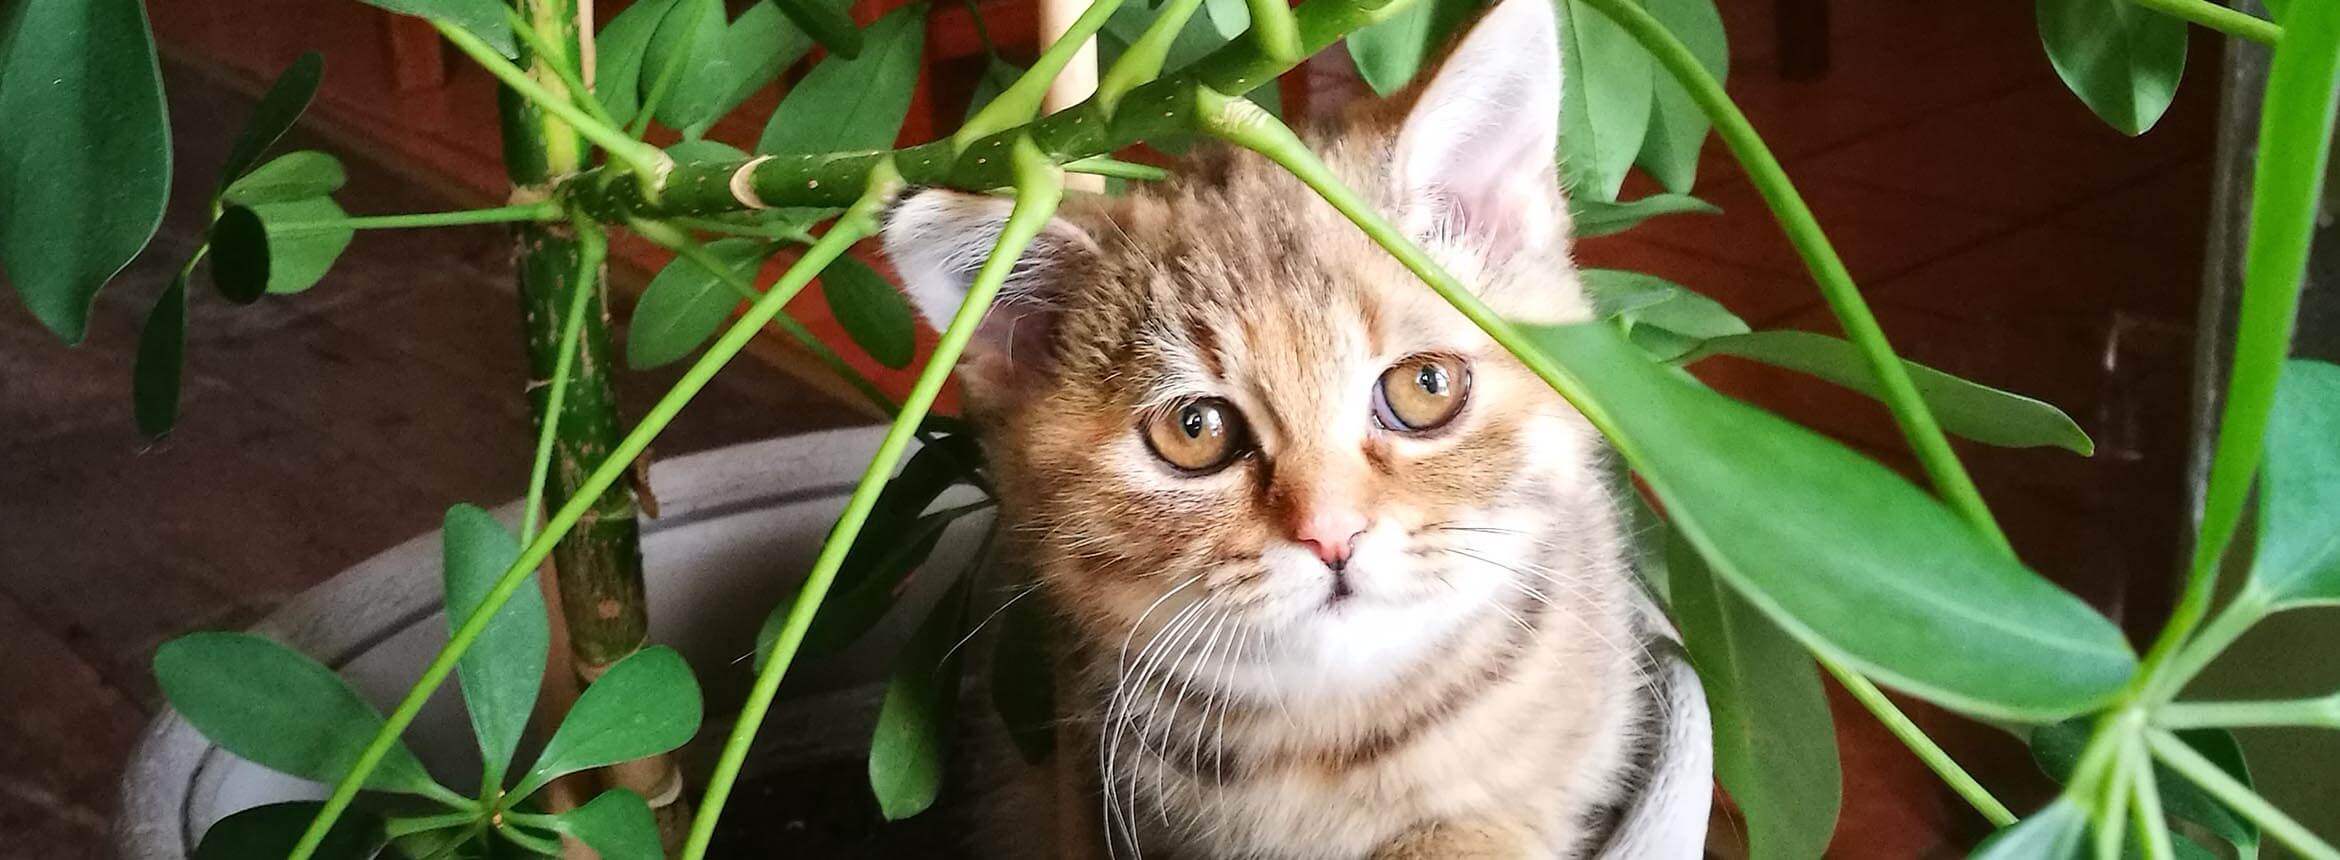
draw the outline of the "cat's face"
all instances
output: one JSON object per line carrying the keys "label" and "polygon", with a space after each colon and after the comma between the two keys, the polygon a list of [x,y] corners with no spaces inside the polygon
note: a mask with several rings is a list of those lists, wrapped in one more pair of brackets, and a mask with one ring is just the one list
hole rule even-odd
{"label": "cat's face", "polygon": [[[1142,660],[1142,648],[1243,651],[1227,682],[1335,694],[1396,677],[1462,624],[1569,598],[1571,581],[1551,560],[1567,551],[1566,507],[1599,499],[1590,430],[1551,390],[1308,190],[1256,156],[1216,152],[1166,186],[1074,205],[1040,240],[962,365],[971,415],[985,426],[1007,522],[1088,645]],[[1566,257],[1565,218],[1551,172],[1551,122],[1520,121],[1509,104],[1555,105],[1557,58],[1473,37],[1399,123],[1375,116],[1326,145],[1328,162],[1407,225],[1445,267],[1506,315],[1544,321],[1581,319],[1586,312]],[[889,219],[887,245],[930,318],[948,318],[970,263],[996,234],[1004,202],[929,191],[906,200]]]}

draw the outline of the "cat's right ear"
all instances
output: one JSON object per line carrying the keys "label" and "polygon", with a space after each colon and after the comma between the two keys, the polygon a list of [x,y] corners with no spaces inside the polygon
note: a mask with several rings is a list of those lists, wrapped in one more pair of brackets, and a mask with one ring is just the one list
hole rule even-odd
{"label": "cat's right ear", "polygon": [[[1068,275],[1089,265],[1097,255],[1096,245],[1084,231],[1061,219],[1052,219],[1015,265],[960,359],[958,371],[973,402],[997,402],[1053,368],[1052,337]],[[1014,204],[1005,198],[940,189],[918,189],[904,196],[885,214],[882,242],[914,307],[937,331],[947,327],[959,310],[976,275],[994,247]]]}

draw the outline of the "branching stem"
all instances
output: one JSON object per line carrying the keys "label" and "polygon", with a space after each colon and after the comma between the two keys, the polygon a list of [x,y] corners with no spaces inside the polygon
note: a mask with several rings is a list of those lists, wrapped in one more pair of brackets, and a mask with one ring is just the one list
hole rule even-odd
{"label": "branching stem", "polygon": [[2155,729],[2146,736],[2155,757],[2209,793],[2232,810],[2259,825],[2262,831],[2311,860],[2340,860],[2340,851],[2291,818],[2174,735]]}

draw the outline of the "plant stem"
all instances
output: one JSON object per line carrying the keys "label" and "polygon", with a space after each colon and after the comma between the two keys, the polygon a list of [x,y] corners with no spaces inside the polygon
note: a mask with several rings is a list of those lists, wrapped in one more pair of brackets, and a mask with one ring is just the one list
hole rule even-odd
{"label": "plant stem", "polygon": [[2161,12],[2231,36],[2270,46],[2278,44],[2284,29],[2273,22],[2205,0],[2130,0],[2133,4]]}
{"label": "plant stem", "polygon": [[1847,337],[1859,349],[1877,383],[1878,392],[1941,498],[1976,530],[2004,551],[2013,552],[1980,494],[1859,291],[1847,269],[1780,164],[1742,112],[1686,46],[1637,3],[1626,0],[1584,0],[1634,36],[1688,92],[1711,121],[1715,131],[1732,152],[1802,258]]}
{"label": "plant stem", "polygon": [[509,89],[530,101],[538,108],[553,115],[617,159],[628,164],[643,182],[642,191],[646,197],[653,196],[674,162],[664,152],[588,115],[567,100],[549,92],[528,75],[478,39],[462,29],[434,19],[432,24],[444,37],[494,76]]}
{"label": "plant stem", "polygon": [[814,239],[804,228],[791,224],[740,224],[705,218],[675,217],[666,222],[688,229],[734,236],[808,244]]}
{"label": "plant stem", "polygon": [[2133,793],[2131,810],[2139,841],[2144,847],[2144,860],[2174,860],[2174,848],[2164,816],[2163,807],[2149,754],[2140,740],[2132,739],[2125,744]]}
{"label": "plant stem", "polygon": [[321,231],[339,229],[389,229],[455,226],[497,223],[558,221],[566,215],[564,208],[558,202],[543,201],[492,208],[440,212],[348,217],[321,221],[285,222],[272,225],[279,232]]}
{"label": "plant stem", "polygon": [[[602,124],[610,128],[621,128],[623,124],[616,121],[594,95],[590,87],[585,84],[575,66],[567,61],[539,64],[539,68],[549,67],[569,91],[571,103],[577,105]],[[561,52],[552,48],[547,40],[515,10],[507,7],[506,12],[515,34],[537,55],[560,56]]]}
{"label": "plant stem", "polygon": [[2114,757],[2110,761],[2108,775],[2100,787],[2096,808],[2100,812],[2092,817],[2096,860],[2118,860],[2122,857],[2132,796],[2129,783],[2133,775],[2132,760],[2125,752],[2130,743],[2124,739],[2116,742]]}
{"label": "plant stem", "polygon": [[2311,860],[2340,860],[2340,852],[2186,744],[2166,731],[2154,730],[2147,737],[2155,757],[2190,780],[2237,813],[2257,824],[2261,830]]}
{"label": "plant stem", "polygon": [[1285,0],[1247,0],[1252,34],[1264,54],[1276,60],[1296,63],[1306,58],[1298,33],[1291,8]]}
{"label": "plant stem", "polygon": [[2264,437],[2282,364],[2290,349],[2299,299],[2326,174],[2336,107],[2340,107],[2340,16],[2319,7],[2308,7],[2293,17],[2270,62],[2259,131],[2260,151],[2254,167],[2243,280],[2229,375],[2189,574],[2171,619],[2145,657],[2135,690],[2146,691],[2159,686],[2163,664],[2179,651],[2205,615],[2216,589],[2218,568],[2240,524],[2263,453]]}
{"label": "plant stem", "polygon": [[[1195,111],[1200,128],[1234,144],[1262,153],[1301,180],[1463,315],[1586,416],[1606,436],[1616,438],[1614,420],[1589,402],[1580,385],[1438,264],[1336,176],[1287,127],[1252,103],[1207,90],[1199,91]],[[1950,782],[1987,817],[2013,819],[2007,811],[1881,695],[1861,702]],[[1857,693],[1865,681],[1846,685]],[[1837,671],[1824,657],[1820,664]]]}
{"label": "plant stem", "polygon": [[1034,62],[1030,69],[973,115],[948,140],[955,151],[964,151],[975,142],[998,132],[1028,123],[1039,114],[1047,90],[1067,65],[1119,7],[1123,0],[1090,0],[1088,7]]}
{"label": "plant stem", "polygon": [[1202,0],[1171,0],[1156,15],[1153,21],[1100,78],[1096,98],[1109,112],[1123,95],[1160,75],[1169,49],[1192,16],[1201,6]]}
{"label": "plant stem", "polygon": [[2155,714],[2155,725],[2169,729],[2268,727],[2308,727],[2326,729],[2340,729],[2340,696],[2327,696],[2310,699],[2258,701],[2180,702],[2163,705]]}
{"label": "plant stem", "polygon": [[1161,181],[1170,177],[1169,171],[1155,166],[1121,161],[1107,157],[1098,156],[1076,160],[1063,165],[1068,172],[1080,173],[1145,181]]}
{"label": "plant stem", "polygon": [[606,255],[607,240],[599,226],[579,219],[574,226],[579,235],[581,252],[568,306],[562,318],[554,369],[548,385],[532,467],[520,533],[523,541],[534,537],[573,367],[585,319],[590,311],[601,267]]}
{"label": "plant stem", "polygon": [[289,860],[310,860],[324,836],[402,733],[511,596],[527,582],[527,575],[552,553],[554,543],[588,513],[594,495],[611,487],[630,473],[632,463],[706,385],[817,272],[857,240],[875,233],[877,215],[902,185],[899,175],[882,167],[872,172],[870,189],[773,289],[741,315],[683,374],[675,384],[579,485],[579,492],[550,516],[543,531],[525,545],[519,558],[505,570],[472,614],[464,619],[391,713],[325,802]]}
{"label": "plant stem", "polygon": [[[715,824],[774,696],[834,578],[919,424],[932,405],[1010,271],[1055,211],[1062,194],[1062,176],[1051,161],[1027,139],[1020,139],[1011,152],[1017,178],[1015,204],[991,252],[947,327],[823,546],[775,640],[710,778],[681,860],[702,860],[710,844]],[[812,251],[792,271],[792,275],[815,261]],[[820,260],[812,269],[816,271],[828,261]]]}
{"label": "plant stem", "polygon": [[2148,692],[2158,700],[2165,701],[2179,695],[2188,683],[2218,658],[2221,654],[2273,610],[2266,598],[2254,588],[2246,586],[2215,618],[2171,657],[2161,671],[2161,677]]}
{"label": "plant stem", "polygon": [[1995,827],[2005,827],[2017,822],[2017,817],[1935,742],[1871,681],[1854,670],[1824,655],[1813,653],[1813,657],[1843,688],[1940,779]]}

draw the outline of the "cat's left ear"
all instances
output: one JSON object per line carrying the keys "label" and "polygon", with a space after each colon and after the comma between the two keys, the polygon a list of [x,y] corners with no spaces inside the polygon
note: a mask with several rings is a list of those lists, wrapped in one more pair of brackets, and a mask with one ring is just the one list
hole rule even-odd
{"label": "cat's left ear", "polygon": [[1459,236],[1500,256],[1541,249],[1564,240],[1567,223],[1555,165],[1561,85],[1561,58],[1553,0],[1502,0],[1477,23],[1443,63],[1403,122],[1394,151],[1395,178],[1404,201],[1408,228],[1417,236]]}
{"label": "cat's left ear", "polygon": [[[1061,218],[1053,218],[1014,265],[959,361],[958,372],[972,402],[994,402],[1014,397],[1018,389],[1054,367],[1053,336],[1064,292],[1099,253],[1088,233]],[[1009,199],[942,189],[919,189],[899,198],[883,218],[883,243],[916,310],[937,330],[947,327],[963,303],[977,273],[991,253],[1014,205]]]}

